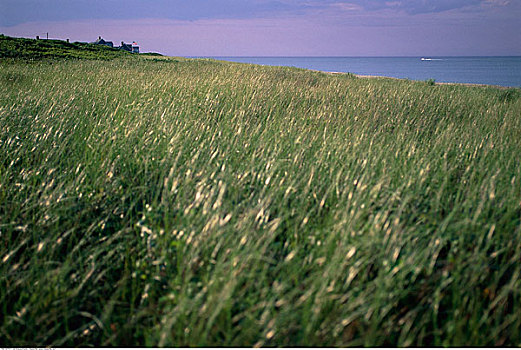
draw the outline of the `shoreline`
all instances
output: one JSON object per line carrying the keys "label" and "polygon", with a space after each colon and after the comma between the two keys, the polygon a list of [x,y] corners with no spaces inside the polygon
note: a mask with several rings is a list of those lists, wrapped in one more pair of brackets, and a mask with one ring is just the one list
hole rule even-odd
{"label": "shoreline", "polygon": [[[353,73],[339,72],[317,71],[324,73],[332,75],[351,74],[357,78],[374,79],[385,79],[404,80],[422,82],[422,80],[415,80],[403,78],[390,77],[386,76],[368,75],[357,74]],[[516,89],[516,87],[510,87],[498,85],[468,83],[444,82],[434,82],[435,85],[458,85],[472,87],[480,87],[484,88],[488,87],[502,89]]]}

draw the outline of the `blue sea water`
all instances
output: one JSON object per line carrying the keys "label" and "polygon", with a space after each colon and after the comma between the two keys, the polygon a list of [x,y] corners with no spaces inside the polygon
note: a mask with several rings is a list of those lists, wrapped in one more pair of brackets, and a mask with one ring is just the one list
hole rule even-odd
{"label": "blue sea water", "polygon": [[512,87],[521,87],[521,57],[424,57],[423,61],[421,57],[210,57],[216,59],[237,62],[276,66],[289,66],[331,72],[348,72],[363,75],[374,75],[416,80],[423,80],[434,79],[438,82],[484,84]]}

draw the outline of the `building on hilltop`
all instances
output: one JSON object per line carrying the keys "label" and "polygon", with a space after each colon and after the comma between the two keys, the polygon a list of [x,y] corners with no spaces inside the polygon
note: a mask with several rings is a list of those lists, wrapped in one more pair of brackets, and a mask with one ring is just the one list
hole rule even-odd
{"label": "building on hilltop", "polygon": [[[135,53],[139,53],[139,47],[135,41],[131,44],[126,44],[126,43],[122,41],[120,46],[115,48],[123,50],[128,52]],[[109,46],[110,47],[114,47],[113,42],[109,41],[106,41],[100,36],[93,44]]]}
{"label": "building on hilltop", "polygon": [[133,42],[132,45],[132,52],[135,53],[139,53],[139,47],[137,43],[135,42]]}
{"label": "building on hilltop", "polygon": [[122,41],[121,44],[122,45],[118,48],[132,53],[139,53],[139,47],[136,42],[134,42],[131,44],[127,44]]}
{"label": "building on hilltop", "polygon": [[94,42],[92,43],[95,44],[102,45],[112,47],[110,48],[114,47],[112,41],[105,41],[100,35],[99,38]]}

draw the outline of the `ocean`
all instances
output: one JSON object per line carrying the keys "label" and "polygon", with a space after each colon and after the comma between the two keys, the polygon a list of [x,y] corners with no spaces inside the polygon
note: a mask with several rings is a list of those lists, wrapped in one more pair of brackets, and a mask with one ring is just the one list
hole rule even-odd
{"label": "ocean", "polygon": [[415,80],[424,80],[433,79],[437,82],[483,84],[511,87],[521,87],[521,57],[514,57],[373,57],[210,57],[220,60],[275,66],[289,66],[331,72],[348,72],[363,75],[370,75],[391,77]]}

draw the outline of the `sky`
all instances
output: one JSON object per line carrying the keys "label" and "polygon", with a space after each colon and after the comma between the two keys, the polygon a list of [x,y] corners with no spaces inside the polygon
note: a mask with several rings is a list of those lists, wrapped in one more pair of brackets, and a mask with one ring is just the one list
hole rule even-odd
{"label": "sky", "polygon": [[500,56],[521,55],[521,0],[263,0],[0,0],[0,33],[11,36],[33,38],[37,36],[54,38],[88,42],[96,40],[100,36],[115,43],[136,41],[144,52],[155,52],[176,56]]}

